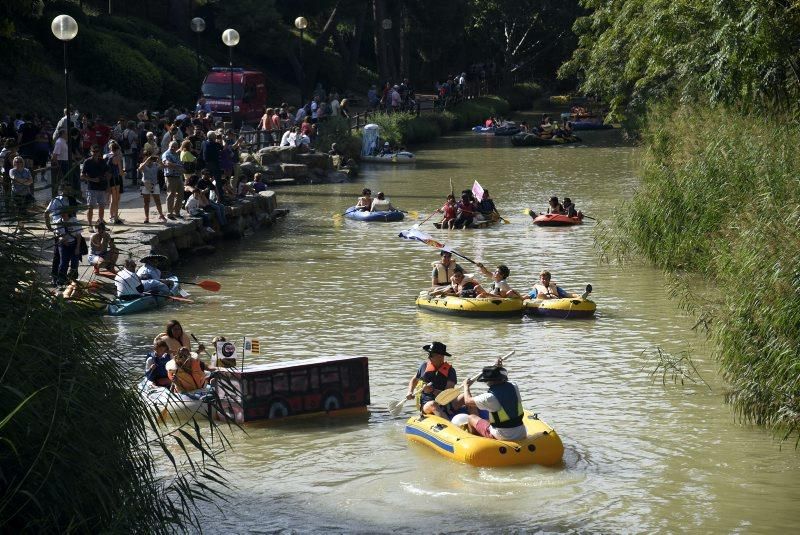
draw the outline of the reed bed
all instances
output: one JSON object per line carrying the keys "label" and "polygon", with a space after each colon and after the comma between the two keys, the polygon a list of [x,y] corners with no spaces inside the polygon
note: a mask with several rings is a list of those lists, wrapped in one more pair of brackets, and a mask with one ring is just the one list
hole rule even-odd
{"label": "reed bed", "polygon": [[671,274],[680,303],[693,314],[715,344],[715,352],[730,387],[726,396],[741,420],[767,426],[786,439],[800,430],[800,153],[800,127],[791,121],[746,114],[734,109],[718,108],[680,107],[673,111],[661,106],[650,115],[643,135],[642,184],[635,196],[616,213],[617,228],[605,227],[598,233],[598,241],[605,254],[622,258],[638,254]]}

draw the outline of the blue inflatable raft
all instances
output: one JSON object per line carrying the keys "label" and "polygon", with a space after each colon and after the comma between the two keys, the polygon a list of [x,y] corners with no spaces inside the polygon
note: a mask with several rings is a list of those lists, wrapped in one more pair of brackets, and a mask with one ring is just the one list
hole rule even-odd
{"label": "blue inflatable raft", "polygon": [[349,219],[360,221],[373,222],[392,222],[404,220],[404,213],[398,210],[388,211],[375,211],[377,212],[362,211],[353,206],[346,210],[344,215]]}

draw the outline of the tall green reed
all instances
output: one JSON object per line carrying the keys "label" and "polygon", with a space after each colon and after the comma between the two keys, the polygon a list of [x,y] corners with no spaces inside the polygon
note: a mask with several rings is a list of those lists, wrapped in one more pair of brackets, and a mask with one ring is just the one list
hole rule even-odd
{"label": "tall green reed", "polygon": [[728,108],[660,107],[649,116],[643,138],[642,183],[632,199],[615,214],[616,228],[605,226],[598,231],[598,242],[605,254],[618,257],[640,255],[672,275],[681,304],[698,318],[698,324],[708,329],[729,388],[726,397],[742,420],[768,426],[785,438],[800,430],[800,235],[800,157],[796,149],[800,142],[800,126],[789,121],[746,114]]}

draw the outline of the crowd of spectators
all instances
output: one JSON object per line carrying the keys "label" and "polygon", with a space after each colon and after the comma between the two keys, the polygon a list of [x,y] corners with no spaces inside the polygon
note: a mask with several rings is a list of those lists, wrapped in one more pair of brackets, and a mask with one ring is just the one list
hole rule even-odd
{"label": "crowd of spectators", "polygon": [[368,110],[373,111],[380,111],[388,113],[402,111],[412,111],[416,110],[416,97],[415,92],[408,79],[404,79],[399,83],[393,84],[387,80],[378,90],[377,85],[373,84],[368,91],[367,96],[368,106]]}

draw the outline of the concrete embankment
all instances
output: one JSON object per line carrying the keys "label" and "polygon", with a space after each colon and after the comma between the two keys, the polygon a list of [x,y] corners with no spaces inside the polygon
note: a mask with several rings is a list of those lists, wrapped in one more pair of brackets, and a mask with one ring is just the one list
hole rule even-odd
{"label": "concrete embankment", "polygon": [[120,216],[125,223],[109,226],[121,252],[120,261],[130,253],[135,260],[149,254],[158,254],[166,256],[174,266],[184,257],[196,254],[206,254],[214,251],[214,242],[227,239],[237,239],[249,231],[270,225],[288,213],[287,209],[278,208],[277,196],[274,191],[264,191],[257,195],[249,196],[236,201],[234,205],[225,207],[227,223],[214,233],[208,232],[203,226],[201,218],[194,218],[184,215],[184,219],[169,220],[165,223],[159,223],[156,209],[151,204],[149,218],[151,223],[143,223],[144,217],[143,205],[141,196],[133,192],[124,194]]}

